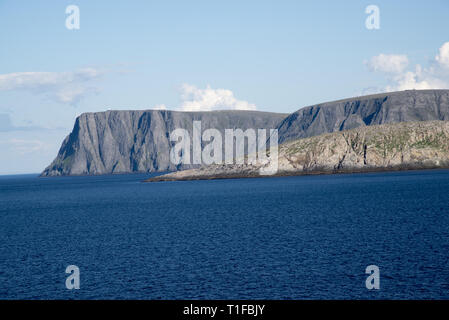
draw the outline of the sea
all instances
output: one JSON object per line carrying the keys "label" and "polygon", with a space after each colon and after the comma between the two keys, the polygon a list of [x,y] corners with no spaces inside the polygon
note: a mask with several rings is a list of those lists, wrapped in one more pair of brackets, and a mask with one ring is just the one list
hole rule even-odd
{"label": "sea", "polygon": [[[449,299],[449,170],[418,171],[216,180],[142,183],[151,174],[56,177],[41,178],[36,175],[20,175],[0,176],[0,299]],[[79,272],[79,290],[66,284],[72,275],[69,266],[76,266]],[[366,270],[369,265],[377,267],[377,287],[371,287],[373,273]]]}

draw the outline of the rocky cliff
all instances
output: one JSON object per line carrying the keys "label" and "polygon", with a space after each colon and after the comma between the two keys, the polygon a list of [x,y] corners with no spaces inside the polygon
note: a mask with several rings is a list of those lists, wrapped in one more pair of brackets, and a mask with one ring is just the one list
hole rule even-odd
{"label": "rocky cliff", "polygon": [[[279,145],[278,166],[278,171],[276,175],[290,175],[324,173],[355,172],[435,168],[449,168],[449,121],[425,121],[423,122],[409,122],[361,127],[346,131],[331,133],[292,141]],[[156,177],[148,180],[155,181],[190,180],[224,178],[255,177],[260,176],[259,172],[260,168],[269,165],[237,165],[213,165],[196,169],[181,171]]]}
{"label": "rocky cliff", "polygon": [[367,126],[412,121],[449,120],[449,90],[410,90],[353,98],[325,103],[303,108],[290,115],[250,111],[185,112],[165,111],[112,111],[84,114],[77,118],[72,133],[65,139],[55,160],[43,171],[42,176],[116,173],[170,171],[190,168],[191,166],[175,166],[169,162],[169,150],[171,145],[169,139],[170,132],[177,128],[184,128],[192,133],[192,121],[201,119],[203,129],[215,128],[223,132],[223,129],[279,128],[279,143],[334,132]]}
{"label": "rocky cliff", "polygon": [[291,140],[314,136],[320,134],[352,129],[357,127],[411,121],[449,120],[449,90],[409,90],[403,91],[366,96],[324,103],[303,108],[289,115],[279,126],[279,142],[282,143]]}
{"label": "rocky cliff", "polygon": [[209,128],[215,128],[223,133],[223,129],[275,128],[287,114],[282,114],[252,111],[181,112],[160,110],[149,110],[147,111],[110,111],[94,113],[84,113],[77,118],[72,132],[64,140],[56,158],[43,172],[42,176],[97,174],[167,171],[189,168],[189,165],[175,167],[169,160],[170,140],[170,134],[174,129],[181,128],[187,129],[191,135],[193,120],[201,121],[203,130]]}

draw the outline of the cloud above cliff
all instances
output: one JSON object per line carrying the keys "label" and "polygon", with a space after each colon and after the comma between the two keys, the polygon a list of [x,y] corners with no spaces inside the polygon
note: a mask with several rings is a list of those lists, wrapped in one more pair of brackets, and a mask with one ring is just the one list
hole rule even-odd
{"label": "cloud above cliff", "polygon": [[91,85],[91,81],[100,77],[104,72],[94,68],[85,68],[70,72],[20,72],[0,74],[0,91],[23,91],[35,94],[44,94],[60,103],[71,104],[75,104],[86,95],[97,92],[97,89]]}
{"label": "cloud above cliff", "polygon": [[430,61],[428,66],[424,67],[417,63],[413,68],[408,68],[409,60],[406,55],[388,54],[380,54],[365,62],[369,70],[373,72],[379,72],[385,74],[386,78],[389,83],[384,89],[386,91],[397,91],[415,89],[445,89],[449,88],[449,42],[446,42],[439,48],[438,53],[433,60]]}
{"label": "cloud above cliff", "polygon": [[377,56],[373,56],[370,60],[365,62],[365,63],[371,71],[379,72],[392,73],[400,73],[404,71],[408,65],[409,61],[407,55],[384,54],[380,54]]}
{"label": "cloud above cliff", "polygon": [[18,152],[20,155],[24,155],[29,153],[40,152],[47,150],[50,146],[42,141],[35,139],[27,139],[29,140],[13,138],[5,141],[0,140],[0,144],[3,145],[9,145],[13,150],[14,151]]}
{"label": "cloud above cliff", "polygon": [[17,126],[12,123],[10,114],[6,113],[0,113],[0,132],[27,131],[39,131],[52,130],[44,127],[31,125],[27,126]]}
{"label": "cloud above cliff", "polygon": [[204,89],[200,89],[195,86],[187,84],[183,84],[181,90],[181,104],[179,108],[182,111],[201,111],[224,110],[256,110],[256,105],[243,100],[238,100],[234,95],[232,91],[227,89],[212,89],[209,85]]}
{"label": "cloud above cliff", "polygon": [[424,89],[444,89],[449,88],[449,77],[441,77],[439,73],[433,68],[423,68],[418,63],[415,67],[415,70],[406,72],[398,75],[392,80],[396,83],[391,85],[387,86],[387,91],[395,91],[415,89],[417,90]]}
{"label": "cloud above cliff", "polygon": [[440,65],[446,67],[444,68],[449,68],[449,42],[447,42],[441,46],[439,50],[439,52],[435,58],[435,59]]}

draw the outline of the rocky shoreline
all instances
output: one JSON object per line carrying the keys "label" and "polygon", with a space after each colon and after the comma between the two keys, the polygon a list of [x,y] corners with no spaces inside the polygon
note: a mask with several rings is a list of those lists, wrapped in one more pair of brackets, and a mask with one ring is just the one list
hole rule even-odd
{"label": "rocky shoreline", "polygon": [[345,170],[327,171],[319,171],[287,172],[282,172],[272,175],[248,174],[217,175],[205,176],[190,176],[179,178],[169,177],[165,177],[162,175],[150,178],[143,181],[144,182],[154,182],[187,181],[210,180],[236,179],[259,178],[273,178],[277,177],[300,176],[328,175],[341,174],[373,173],[380,172],[390,172],[411,171],[430,170],[449,169],[449,160],[444,166],[424,165],[410,166],[406,167],[402,166],[395,167],[375,168],[351,170],[349,169]]}
{"label": "rocky shoreline", "polygon": [[395,171],[449,168],[449,121],[425,121],[421,122],[409,122],[365,127],[290,141],[279,146],[278,169],[274,175],[261,175],[259,170],[270,165],[268,164],[254,164],[213,165],[170,173],[150,178],[145,182],[246,178],[330,174]]}

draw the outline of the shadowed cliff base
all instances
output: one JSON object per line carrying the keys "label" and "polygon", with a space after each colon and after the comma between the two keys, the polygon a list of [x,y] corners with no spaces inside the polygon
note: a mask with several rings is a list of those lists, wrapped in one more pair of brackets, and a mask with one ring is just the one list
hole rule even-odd
{"label": "shadowed cliff base", "polygon": [[305,176],[322,175],[345,174],[370,173],[385,172],[415,171],[426,170],[436,170],[449,169],[449,159],[444,166],[438,166],[422,164],[420,165],[401,166],[378,168],[354,169],[354,170],[349,169],[329,171],[324,170],[295,172],[279,172],[273,175],[261,175],[256,173],[252,174],[232,174],[226,175],[226,174],[211,176],[187,176],[182,178],[166,177],[162,175],[150,178],[141,182],[163,182],[186,181],[212,180],[235,179],[260,178],[270,178],[294,176]]}

